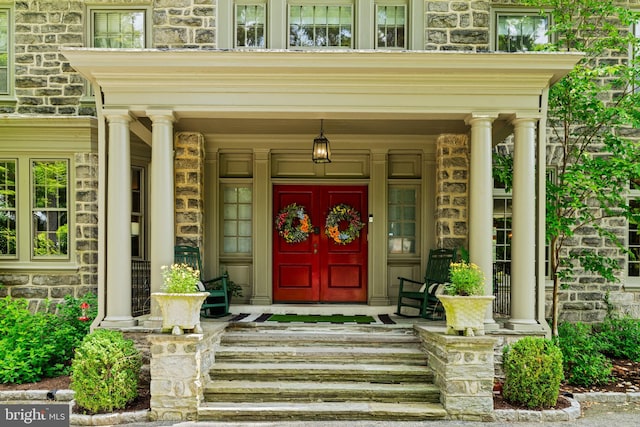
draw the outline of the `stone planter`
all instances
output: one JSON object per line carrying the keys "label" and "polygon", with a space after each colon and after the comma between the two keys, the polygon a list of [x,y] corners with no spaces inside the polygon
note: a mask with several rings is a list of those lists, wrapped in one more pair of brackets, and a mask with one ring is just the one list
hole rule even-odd
{"label": "stone planter", "polygon": [[454,335],[458,335],[461,331],[465,336],[484,335],[484,324],[485,314],[489,305],[493,302],[495,296],[466,296],[436,295],[441,302],[445,310],[447,330],[447,334]]}
{"label": "stone planter", "polygon": [[160,308],[163,320],[162,325],[163,330],[171,330],[172,335],[182,335],[184,330],[193,330],[194,333],[202,333],[202,329],[200,325],[200,310],[203,303],[209,294],[208,292],[186,293],[163,293],[152,293],[151,296],[158,304]]}

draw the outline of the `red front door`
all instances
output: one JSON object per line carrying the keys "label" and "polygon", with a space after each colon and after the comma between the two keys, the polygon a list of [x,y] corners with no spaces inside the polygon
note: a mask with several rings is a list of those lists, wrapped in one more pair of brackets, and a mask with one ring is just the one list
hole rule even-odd
{"label": "red front door", "polygon": [[[275,185],[274,189],[273,218],[277,217],[281,210],[294,203],[299,207],[303,207],[313,227],[303,241],[290,243],[284,239],[274,225],[273,242],[273,302],[366,302],[367,298],[367,186],[329,186]],[[338,243],[324,232],[327,217],[333,207],[339,205],[344,205],[354,210],[346,217],[354,218],[353,212],[359,213],[360,219],[364,224],[357,238],[346,244]],[[343,233],[339,240],[344,241],[347,222],[343,220],[338,226]],[[293,223],[294,227],[300,223],[297,218]]]}

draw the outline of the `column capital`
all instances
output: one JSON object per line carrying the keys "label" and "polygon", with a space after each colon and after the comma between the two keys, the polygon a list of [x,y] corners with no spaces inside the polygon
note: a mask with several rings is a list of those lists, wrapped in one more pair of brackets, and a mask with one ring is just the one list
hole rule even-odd
{"label": "column capital", "polygon": [[133,116],[131,112],[127,109],[103,109],[103,116],[110,122],[120,121],[129,122],[135,120],[135,116]]}
{"label": "column capital", "polygon": [[144,112],[153,122],[160,122],[164,121],[173,122],[178,121],[173,110],[163,109],[151,109]]}
{"label": "column capital", "polygon": [[514,115],[510,115],[508,119],[510,123],[514,125],[530,123],[535,123],[540,119],[540,115],[536,114],[512,114]]}
{"label": "column capital", "polygon": [[465,117],[465,124],[471,125],[482,122],[488,123],[492,123],[498,117],[498,113],[494,112],[473,112]]}
{"label": "column capital", "polygon": [[270,148],[254,148],[253,150],[254,160],[259,161],[268,161],[270,152],[271,152]]}

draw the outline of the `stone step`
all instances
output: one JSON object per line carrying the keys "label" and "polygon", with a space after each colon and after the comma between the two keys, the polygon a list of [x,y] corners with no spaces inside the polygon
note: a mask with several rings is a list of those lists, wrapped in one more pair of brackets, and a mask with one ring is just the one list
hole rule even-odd
{"label": "stone step", "polygon": [[221,340],[221,344],[237,346],[279,346],[294,342],[296,346],[321,346],[326,347],[347,345],[353,347],[359,346],[385,348],[395,347],[420,346],[420,339],[412,331],[404,332],[346,332],[341,333],[337,331],[328,333],[308,332],[303,331],[289,332],[278,330],[270,330],[268,331],[234,331],[226,333]]}
{"label": "stone step", "polygon": [[368,420],[413,421],[441,420],[446,418],[446,412],[440,404],[422,403],[406,403],[402,404],[371,402],[316,402],[312,403],[292,402],[266,402],[262,403],[248,402],[228,402],[221,403],[207,402],[198,408],[198,421],[293,421]]}
{"label": "stone step", "polygon": [[286,381],[322,381],[329,382],[334,381],[357,382],[393,383],[414,382],[429,383],[433,382],[433,372],[429,367],[413,365],[394,365],[319,363],[310,364],[303,361],[297,363],[232,363],[216,362],[210,370],[210,379],[215,380],[258,380],[271,381],[275,380]]}
{"label": "stone step", "polygon": [[295,359],[305,363],[371,363],[427,365],[426,355],[416,345],[408,348],[361,347],[341,346],[320,347],[310,346],[297,347],[289,346],[270,346],[266,347],[258,346],[251,347],[226,345],[216,349],[216,362],[232,362],[236,363],[243,362],[290,362]]}
{"label": "stone step", "polygon": [[350,383],[340,382],[277,381],[266,382],[252,381],[211,381],[205,388],[205,399],[212,402],[235,402],[239,401],[252,402],[305,401],[343,402],[348,401],[369,401],[393,403],[406,402],[438,403],[440,393],[438,388],[432,384],[413,383],[395,384],[383,384],[367,382],[354,382]]}

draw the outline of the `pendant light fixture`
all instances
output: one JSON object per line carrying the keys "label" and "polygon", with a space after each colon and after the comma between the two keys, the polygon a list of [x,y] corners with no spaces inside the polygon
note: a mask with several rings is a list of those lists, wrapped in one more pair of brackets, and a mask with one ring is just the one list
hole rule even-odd
{"label": "pendant light fixture", "polygon": [[331,163],[331,152],[329,144],[329,140],[324,136],[323,131],[323,119],[321,119],[321,126],[320,133],[314,140],[313,144],[312,159],[314,163]]}

